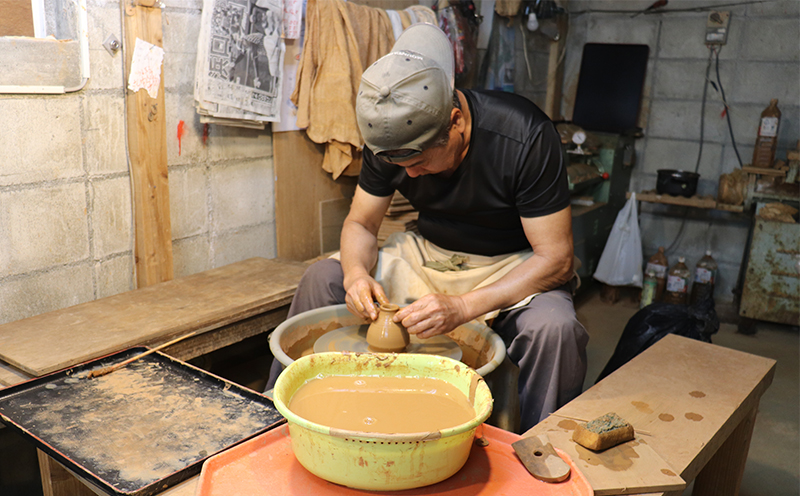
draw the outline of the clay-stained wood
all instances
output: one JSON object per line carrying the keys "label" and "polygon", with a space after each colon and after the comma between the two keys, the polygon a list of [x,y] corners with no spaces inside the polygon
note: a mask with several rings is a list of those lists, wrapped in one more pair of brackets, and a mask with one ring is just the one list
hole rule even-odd
{"label": "clay-stained wood", "polygon": [[[277,247],[278,257],[291,260],[309,260],[322,254],[321,243],[323,229],[319,203],[353,197],[357,178],[341,176],[335,181],[322,169],[323,147],[309,140],[304,131],[273,132],[273,146],[275,177],[275,208]],[[324,225],[326,239],[337,236],[334,225]]]}
{"label": "clay-stained wood", "polygon": [[0,361],[0,390],[4,387],[11,386],[28,380],[33,377],[17,369],[2,361]]}
{"label": "clay-stained wood", "polygon": [[567,37],[568,21],[566,16],[559,16],[557,22],[560,38],[556,41],[551,41],[549,51],[546,94],[544,111],[553,121],[562,119],[561,112],[562,94],[564,67],[564,53]]}
{"label": "clay-stained wood", "polygon": [[38,376],[135,345],[162,343],[193,330],[205,332],[267,312],[288,304],[306,267],[303,263],[254,258],[212,270],[13,322],[0,326],[0,358],[21,371]]}
{"label": "clay-stained wood", "polygon": [[34,31],[31,0],[0,0],[0,32],[0,36],[19,36],[34,37]]}
{"label": "clay-stained wood", "polygon": [[[151,98],[146,90],[126,91],[127,107],[127,138],[132,180],[132,192],[135,228],[135,259],[137,286],[140,288],[173,279],[173,259],[169,203],[164,85],[164,74],[162,69],[157,98]],[[157,46],[163,47],[161,9],[126,4],[124,18],[126,53],[125,80],[127,81],[131,66],[131,62],[137,38]]]}
{"label": "clay-stained wood", "polygon": [[[776,361],[674,335],[667,335],[653,346],[568,404],[524,434],[547,433],[552,444],[565,452],[574,460],[597,494],[625,494],[624,489],[641,483],[651,475],[668,475],[667,470],[680,476],[687,482],[693,481],[713,457],[720,456],[728,459],[729,467],[742,467],[748,453],[730,447],[734,445],[742,447],[741,441],[726,443],[729,439],[741,438],[743,426],[757,407],[762,395],[772,382]],[[621,451],[606,459],[587,461],[587,454],[579,451],[579,446],[570,439],[575,422],[566,418],[594,418],[612,411],[651,435],[637,435],[636,442],[645,443],[667,463],[667,468],[641,464],[641,459],[626,455]],[[718,477],[734,480],[742,475],[730,470]]]}

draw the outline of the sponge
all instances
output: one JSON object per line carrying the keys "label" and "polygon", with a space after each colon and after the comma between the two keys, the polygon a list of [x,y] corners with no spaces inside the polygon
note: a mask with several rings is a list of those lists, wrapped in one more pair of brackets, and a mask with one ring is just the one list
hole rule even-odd
{"label": "sponge", "polygon": [[633,426],[620,417],[613,411],[584,424],[578,424],[573,433],[572,439],[582,446],[595,451],[601,451],[617,445],[624,442],[634,439],[634,431]]}

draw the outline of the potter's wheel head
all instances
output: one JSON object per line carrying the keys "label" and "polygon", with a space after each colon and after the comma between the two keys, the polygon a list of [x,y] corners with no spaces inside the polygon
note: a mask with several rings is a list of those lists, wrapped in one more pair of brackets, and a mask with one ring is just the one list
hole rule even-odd
{"label": "potter's wheel head", "polygon": [[[343,327],[330,331],[318,338],[313,347],[315,353],[335,351],[344,351],[364,353],[370,352],[366,339],[368,324]],[[440,335],[427,339],[419,339],[414,335],[410,335],[410,343],[404,352],[435,355],[443,356],[457,360],[462,360],[462,351],[458,344],[447,336]]]}

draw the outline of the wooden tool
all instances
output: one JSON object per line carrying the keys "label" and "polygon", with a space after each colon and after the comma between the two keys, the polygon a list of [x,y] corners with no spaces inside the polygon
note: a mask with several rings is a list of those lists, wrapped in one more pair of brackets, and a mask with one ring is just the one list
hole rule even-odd
{"label": "wooden tool", "polygon": [[544,482],[554,483],[564,481],[569,477],[571,469],[568,463],[561,459],[549,441],[546,434],[542,434],[535,436],[527,437],[515,442],[511,445],[518,456],[530,473],[536,478]]}
{"label": "wooden tool", "polygon": [[147,351],[114,365],[91,371],[86,377],[89,378],[104,376],[137,360],[143,357],[165,348],[178,342],[195,335],[197,331],[192,332],[160,345]]}

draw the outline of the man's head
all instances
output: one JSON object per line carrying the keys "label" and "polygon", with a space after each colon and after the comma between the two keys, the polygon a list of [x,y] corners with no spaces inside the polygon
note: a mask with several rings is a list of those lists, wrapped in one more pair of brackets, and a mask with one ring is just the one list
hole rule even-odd
{"label": "man's head", "polygon": [[366,144],[374,154],[384,160],[396,163],[406,162],[418,156],[425,150],[440,143],[450,127],[454,90],[454,66],[452,46],[444,33],[434,25],[421,23],[411,26],[398,38],[391,52],[374,63],[363,74],[356,102],[358,124]]}

